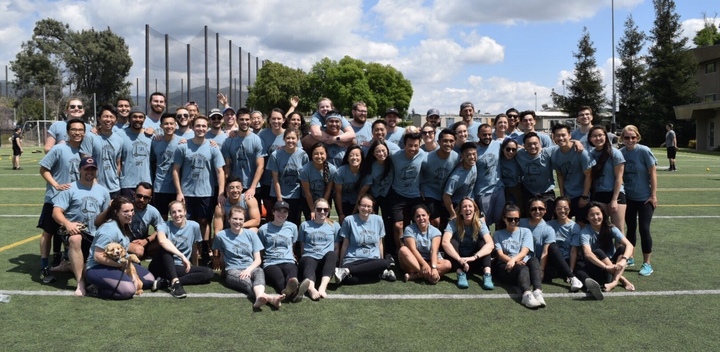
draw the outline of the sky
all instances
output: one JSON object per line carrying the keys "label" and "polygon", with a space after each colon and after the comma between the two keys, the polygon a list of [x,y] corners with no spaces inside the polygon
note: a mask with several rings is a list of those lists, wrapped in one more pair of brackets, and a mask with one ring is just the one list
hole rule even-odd
{"label": "sky", "polygon": [[[144,77],[145,24],[180,41],[188,42],[206,26],[258,57],[307,71],[324,56],[337,61],[346,55],[365,61],[392,65],[411,81],[414,92],[410,108],[423,115],[429,108],[438,108],[442,114],[457,114],[462,101],[472,101],[479,112],[500,113],[511,107],[519,109],[542,109],[543,104],[552,105],[550,98],[551,90],[563,94],[574,69],[574,56],[583,27],[587,27],[597,52],[595,57],[604,79],[606,94],[611,97],[612,47],[612,0],[380,0],[372,1],[350,0],[323,1],[257,0],[214,1],[158,0],[149,1],[123,0],[50,1],[46,0],[0,0],[0,81],[5,79],[4,69],[20,50],[22,42],[29,40],[35,23],[43,18],[53,18],[67,24],[74,30],[107,28],[124,37],[134,63],[128,81]],[[652,0],[614,0],[615,46],[622,37],[626,18],[631,14],[639,29],[649,34],[655,20]],[[713,19],[720,10],[719,3],[702,0],[676,0],[676,9],[690,46],[695,33],[703,27],[703,13]]]}

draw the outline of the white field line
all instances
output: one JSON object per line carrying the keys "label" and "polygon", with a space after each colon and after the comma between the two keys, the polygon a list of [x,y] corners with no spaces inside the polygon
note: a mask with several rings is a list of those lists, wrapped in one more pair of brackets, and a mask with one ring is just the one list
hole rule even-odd
{"label": "white field line", "polygon": [[[470,299],[497,299],[520,298],[520,294],[503,293],[501,294],[420,294],[416,295],[410,294],[332,294],[328,295],[327,299],[336,300],[447,300]],[[678,291],[652,291],[614,292],[604,293],[605,298],[617,297],[673,296],[716,295],[720,295],[720,290],[682,290]],[[27,296],[55,296],[70,297],[74,296],[74,292],[70,290],[64,291],[44,291],[22,290],[0,290],[0,294],[8,295]],[[238,293],[188,293],[188,298],[228,298],[233,299],[246,298],[246,295]],[[563,298],[584,299],[588,295],[581,293],[543,293],[544,298]],[[172,296],[167,293],[145,293],[137,298],[147,297],[152,298],[171,298]]]}

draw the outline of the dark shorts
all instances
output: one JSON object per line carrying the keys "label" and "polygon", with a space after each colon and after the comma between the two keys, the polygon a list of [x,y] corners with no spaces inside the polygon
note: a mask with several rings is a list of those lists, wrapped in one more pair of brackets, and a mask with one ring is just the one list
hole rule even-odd
{"label": "dark shorts", "polygon": [[[83,255],[84,261],[87,261],[91,247],[94,237],[90,235],[88,231],[81,232],[82,239],[81,244],[81,248]],[[66,248],[69,248],[69,240],[70,236],[62,235],[60,237],[63,243],[65,244]]]}
{"label": "dark shorts", "polygon": [[675,159],[677,151],[675,147],[667,147],[667,158],[670,159]]}
{"label": "dark shorts", "polygon": [[43,229],[43,231],[49,234],[53,235],[57,234],[60,227],[59,223],[56,223],[52,216],[54,205],[51,203],[44,203],[38,223],[37,228]]}
{"label": "dark shorts", "polygon": [[132,201],[134,200],[136,188],[121,188],[120,191],[120,195],[126,197]]}
{"label": "dark shorts", "polygon": [[412,218],[412,212],[414,205],[422,203],[422,198],[409,198],[399,195],[395,191],[391,189],[388,196],[392,205],[392,220],[395,222],[399,222],[401,221],[409,223]]}
{"label": "dark shorts", "polygon": [[13,147],[13,156],[19,156],[23,153],[22,152],[20,148]]}
{"label": "dark shorts", "polygon": [[[592,197],[592,200],[601,203],[606,204],[610,203],[610,202],[612,198],[613,192],[595,192]],[[627,204],[626,198],[624,193],[620,191],[618,198],[618,204]]]}
{"label": "dark shorts", "polygon": [[[271,185],[261,185],[260,187],[256,189],[256,193],[255,198],[260,199],[264,199],[271,198],[270,193]],[[244,193],[247,189],[244,189],[243,192]]]}
{"label": "dark shorts", "polygon": [[[575,217],[575,221],[585,222],[587,218],[587,205],[581,209],[579,206],[579,202],[582,197],[576,197],[571,199],[570,204],[570,209],[569,218]],[[589,199],[588,202],[589,204]]]}
{"label": "dark shorts", "polygon": [[430,214],[430,219],[435,219],[439,218],[446,219],[449,217],[449,213],[446,208],[443,201],[430,198],[425,198],[424,204],[428,207]]}
{"label": "dark shorts", "polygon": [[171,202],[176,200],[176,193],[153,193],[153,206],[159,211],[162,216],[168,216],[169,212],[169,205]]}
{"label": "dark shorts", "polygon": [[211,201],[212,197],[185,197],[185,201],[187,210],[187,217],[193,219],[205,219],[210,220],[214,214],[213,209],[211,206]]}

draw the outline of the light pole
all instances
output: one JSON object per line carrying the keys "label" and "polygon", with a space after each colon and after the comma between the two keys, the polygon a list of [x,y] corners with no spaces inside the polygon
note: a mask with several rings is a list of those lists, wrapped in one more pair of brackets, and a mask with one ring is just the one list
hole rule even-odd
{"label": "light pole", "polygon": [[535,110],[537,113],[537,92],[534,92],[535,100]]}
{"label": "light pole", "polygon": [[615,57],[614,34],[614,0],[611,0],[611,7],[612,43],[612,117],[611,132],[615,133],[616,125],[616,98],[615,75]]}

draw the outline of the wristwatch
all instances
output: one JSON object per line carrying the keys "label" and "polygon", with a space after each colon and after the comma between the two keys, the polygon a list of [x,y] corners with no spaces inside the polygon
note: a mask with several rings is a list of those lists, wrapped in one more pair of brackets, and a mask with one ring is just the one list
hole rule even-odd
{"label": "wristwatch", "polygon": [[338,136],[334,139],[339,142],[340,140],[340,136]]}
{"label": "wristwatch", "polygon": [[432,270],[433,269],[437,269],[437,265],[431,265]]}
{"label": "wristwatch", "polygon": [[584,200],[589,200],[590,197],[589,194],[587,195],[582,195],[580,198]]}

